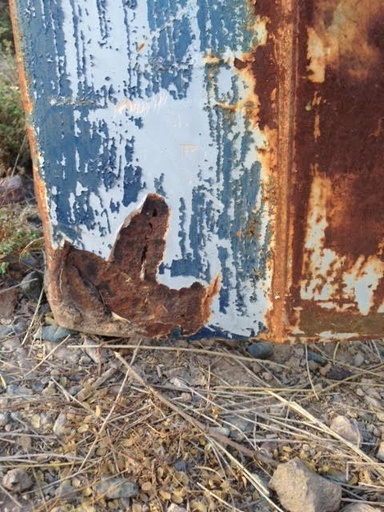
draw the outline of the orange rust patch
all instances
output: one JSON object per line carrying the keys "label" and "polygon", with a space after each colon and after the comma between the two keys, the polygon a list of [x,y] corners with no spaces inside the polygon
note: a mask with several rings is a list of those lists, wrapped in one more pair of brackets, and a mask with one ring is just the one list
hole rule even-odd
{"label": "orange rust patch", "polygon": [[[336,333],[346,327],[341,320],[344,313],[349,319],[355,314],[354,326],[359,325],[357,318],[362,315],[382,313],[384,296],[383,257],[384,237],[383,223],[384,213],[384,134],[381,129],[384,112],[384,77],[382,72],[384,61],[384,4],[380,1],[312,0],[301,3],[299,15],[299,50],[295,124],[295,177],[292,190],[293,217],[292,222],[294,229],[292,241],[293,264],[292,307],[303,306],[302,318],[309,318],[309,298],[317,304],[317,315],[330,319],[330,308],[337,312],[338,324],[331,324]],[[322,201],[320,213],[313,191],[322,183],[327,185],[327,192]],[[372,333],[380,335],[379,329]],[[377,329],[377,318],[374,323]]]}
{"label": "orange rust patch", "polygon": [[195,281],[189,288],[171,289],[157,282],[157,273],[165,248],[165,236],[168,225],[169,209],[163,198],[155,194],[148,195],[140,212],[131,215],[120,230],[108,261],[90,252],[77,249],[67,244],[55,254],[55,268],[51,267],[51,305],[56,318],[67,327],[110,335],[131,334],[141,334],[153,337],[169,335],[173,330],[180,330],[182,334],[193,334],[206,324],[210,316],[212,299],[219,289],[218,277],[207,288]]}

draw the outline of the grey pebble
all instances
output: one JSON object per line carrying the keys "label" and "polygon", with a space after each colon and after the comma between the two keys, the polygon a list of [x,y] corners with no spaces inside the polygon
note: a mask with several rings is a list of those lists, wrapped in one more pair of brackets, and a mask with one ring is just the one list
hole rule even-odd
{"label": "grey pebble", "polygon": [[331,380],[340,381],[348,378],[352,376],[352,372],[348,369],[336,366],[334,366],[330,368],[330,369],[326,374],[326,378]]}
{"label": "grey pebble", "polygon": [[7,337],[7,336],[16,334],[16,332],[13,325],[0,325],[0,337]]}
{"label": "grey pebble", "polygon": [[243,417],[235,416],[228,416],[224,424],[225,427],[230,429],[229,437],[237,441],[241,441],[244,440],[245,435],[251,433],[254,428],[254,422],[249,419]]}
{"label": "grey pebble", "polygon": [[0,412],[0,427],[4,427],[5,426],[9,423],[10,419],[10,412],[8,411],[4,411],[6,412]]}
{"label": "grey pebble", "polygon": [[289,512],[334,512],[338,511],[340,506],[342,493],[342,487],[338,484],[330,481],[320,476],[309,469],[300,459],[296,458],[286,463],[279,464],[270,481],[269,486],[276,492],[283,507]]}
{"label": "grey pebble", "polygon": [[43,286],[43,278],[40,272],[36,271],[32,271],[24,277],[20,284],[20,288],[23,294],[29,299],[36,302],[39,300]]}
{"label": "grey pebble", "polygon": [[79,392],[83,390],[83,386],[79,385],[74,385],[68,388],[68,393],[73,396],[77,395]]}
{"label": "grey pebble", "polygon": [[362,503],[353,503],[342,509],[341,512],[380,512],[380,509],[371,507],[372,506]]}
{"label": "grey pebble", "polygon": [[173,503],[167,508],[167,512],[186,512],[186,509],[184,507],[180,507],[180,506]]}
{"label": "grey pebble", "polygon": [[273,347],[271,343],[265,342],[259,342],[257,343],[253,343],[247,347],[247,350],[250,355],[255,358],[260,359],[266,359],[270,358],[273,354]]}
{"label": "grey pebble", "polygon": [[329,427],[340,436],[355,446],[360,447],[362,442],[362,435],[360,431],[359,427],[356,421],[341,415],[337,415],[332,421]]}
{"label": "grey pebble", "polygon": [[312,361],[317,364],[322,366],[326,364],[326,362],[327,362],[325,358],[316,352],[315,352],[308,350],[307,352],[308,360],[311,361]]}
{"label": "grey pebble", "polygon": [[376,454],[376,458],[382,462],[384,462],[384,441],[381,441],[381,442],[379,446]]}
{"label": "grey pebble", "polygon": [[33,486],[33,482],[28,472],[25,469],[19,468],[9,470],[3,478],[2,483],[5,488],[10,491],[19,493],[28,490]]}
{"label": "grey pebble", "polygon": [[123,478],[115,477],[117,478],[107,478],[103,480],[96,484],[96,489],[97,493],[104,495],[109,499],[114,499],[129,498],[134,497],[139,493],[139,489],[136,483],[135,483]]}
{"label": "grey pebble", "polygon": [[175,461],[173,465],[176,471],[186,472],[187,470],[187,466],[185,460],[180,458]]}
{"label": "grey pebble", "polygon": [[55,495],[56,497],[65,498],[66,501],[70,502],[70,498],[74,498],[77,493],[78,495],[78,490],[73,487],[69,482],[63,482],[57,489]]}
{"label": "grey pebble", "polygon": [[35,338],[41,338],[42,340],[54,343],[60,342],[70,335],[74,334],[74,331],[69,330],[59,326],[56,324],[51,324],[53,325],[44,326],[36,333]]}
{"label": "grey pebble", "polygon": [[58,416],[53,426],[53,431],[56,435],[60,437],[68,434],[71,430],[69,426],[69,422],[65,413],[61,412]]}
{"label": "grey pebble", "polygon": [[23,386],[22,386],[15,384],[9,384],[7,387],[7,395],[15,397],[16,396],[22,397],[25,396],[31,396],[32,394],[32,390]]}
{"label": "grey pebble", "polygon": [[362,352],[357,352],[357,353],[354,358],[354,366],[359,367],[365,362],[365,358]]}

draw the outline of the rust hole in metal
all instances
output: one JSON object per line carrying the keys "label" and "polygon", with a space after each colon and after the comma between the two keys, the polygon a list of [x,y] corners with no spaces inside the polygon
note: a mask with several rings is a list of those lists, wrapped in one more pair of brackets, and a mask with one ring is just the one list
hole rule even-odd
{"label": "rust hole in metal", "polygon": [[195,281],[189,288],[173,289],[157,282],[158,269],[163,257],[166,243],[165,239],[169,218],[169,209],[164,199],[156,194],[149,194],[146,199],[140,212],[133,213],[126,221],[120,230],[108,261],[92,253],[77,249],[67,243],[58,256],[61,260],[59,273],[62,290],[66,293],[61,308],[70,302],[84,316],[88,317],[87,326],[90,322],[106,316],[124,319],[130,324],[133,331],[152,336],[168,335],[174,330],[180,330],[184,334],[191,334],[199,330],[208,321],[213,296],[217,293],[219,284],[217,277],[208,288]]}

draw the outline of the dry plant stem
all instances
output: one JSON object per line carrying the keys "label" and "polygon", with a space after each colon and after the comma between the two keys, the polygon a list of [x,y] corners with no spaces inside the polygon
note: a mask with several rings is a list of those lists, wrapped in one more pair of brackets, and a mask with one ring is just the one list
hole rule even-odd
{"label": "dry plant stem", "polygon": [[[11,286],[5,289],[0,290],[0,295],[6,293],[10,290],[15,289],[21,287],[21,283],[18,283],[18,284]],[[35,280],[30,280],[33,281]]]}
{"label": "dry plant stem", "polygon": [[123,364],[127,370],[144,388],[148,389],[155,398],[182,417],[189,423],[202,432],[207,438],[211,437],[223,445],[228,445],[247,456],[258,461],[276,468],[279,463],[271,458],[253,450],[249,449],[233,440],[223,435],[214,432],[210,432],[203,424],[188,414],[168,399],[162,394],[144,380],[127,362],[119,353],[114,352],[115,357]]}
{"label": "dry plant stem", "polygon": [[109,420],[113,413],[117,404],[120,399],[122,394],[129,375],[129,371],[127,371],[118,393],[110,410],[104,420],[89,450],[80,467],[80,470],[84,468],[85,465],[93,453],[97,443],[99,440],[107,425]]}
{"label": "dry plant stem", "polygon": [[305,352],[306,368],[309,381],[314,394],[317,400],[319,400],[319,397],[316,390],[314,385],[312,379],[309,367],[308,351],[307,344],[305,344]]}
{"label": "dry plant stem", "polygon": [[29,338],[33,328],[34,324],[35,321],[39,311],[42,299],[44,292],[44,288],[42,288],[40,294],[33,316],[29,325],[27,331],[21,344],[23,346]]}
{"label": "dry plant stem", "polygon": [[65,343],[66,343],[69,337],[69,335],[66,337],[45,356],[35,367],[28,371],[25,375],[27,376],[33,373],[46,361]]}
{"label": "dry plant stem", "polygon": [[107,371],[88,387],[87,387],[80,391],[77,395],[77,399],[82,402],[86,400],[99,388],[114,375],[117,371],[116,367],[112,367],[107,370]]}
{"label": "dry plant stem", "polygon": [[27,135],[25,134],[17,155],[12,169],[11,176],[14,176],[15,173],[17,168],[18,163],[22,154],[22,152],[27,142]]}
{"label": "dry plant stem", "polygon": [[239,509],[228,503],[213,492],[206,487],[201,484],[202,483],[197,482],[198,487],[199,487],[204,490],[204,492],[211,496],[224,506],[230,510],[234,512],[244,512]]}
{"label": "dry plant stem", "polygon": [[132,344],[121,344],[117,345],[111,344],[94,344],[90,345],[69,345],[70,348],[102,348],[114,350],[121,349],[127,349],[157,351],[170,351],[181,352],[196,353],[202,355],[207,355],[211,357],[216,356],[222,357],[239,361],[244,361],[250,363],[258,362],[263,364],[277,367],[282,369],[289,370],[289,368],[285,365],[280,364],[273,361],[263,360],[251,357],[232,354],[225,351],[221,352],[212,350],[200,349],[189,347],[180,347],[148,345]]}
{"label": "dry plant stem", "polygon": [[5,489],[1,484],[0,486],[0,490],[17,506],[21,508],[23,506]]}
{"label": "dry plant stem", "polygon": [[266,390],[272,396],[281,402],[287,405],[291,410],[295,411],[303,417],[308,419],[312,425],[318,427],[320,430],[341,442],[344,446],[348,447],[351,451],[361,459],[376,469],[377,473],[384,479],[384,469],[381,464],[376,463],[357,446],[351,443],[330,428],[297,403],[289,401],[273,392]]}
{"label": "dry plant stem", "polygon": [[[383,363],[373,369],[369,370],[363,370],[342,380],[335,382],[324,388],[316,392],[317,397],[326,393],[336,388],[337,388],[343,384],[364,376],[371,375],[377,377],[377,376],[381,377],[380,373],[375,373],[376,370],[382,370],[384,367]],[[311,399],[314,395],[314,390],[312,390],[312,394],[306,396],[303,400]]]}
{"label": "dry plant stem", "polygon": [[268,488],[266,488],[264,483],[257,475],[252,473],[246,468],[230,453],[224,448],[221,445],[220,447],[226,455],[236,466],[240,468],[248,481],[252,483],[257,490],[272,507],[279,512],[285,512],[277,506],[270,498],[270,492]]}

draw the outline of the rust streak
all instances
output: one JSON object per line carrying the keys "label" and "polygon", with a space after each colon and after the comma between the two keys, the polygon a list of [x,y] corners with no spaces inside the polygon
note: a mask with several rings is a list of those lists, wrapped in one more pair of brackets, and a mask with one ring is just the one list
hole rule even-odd
{"label": "rust streak", "polygon": [[256,78],[256,92],[260,100],[259,115],[259,124],[266,137],[267,147],[261,159],[265,169],[269,170],[270,177],[266,184],[273,219],[274,243],[272,293],[271,301],[273,306],[269,321],[272,328],[271,338],[278,341],[285,339],[288,326],[286,320],[287,283],[291,280],[290,270],[291,264],[288,248],[291,237],[290,218],[290,181],[292,173],[293,151],[293,133],[295,110],[295,94],[297,61],[297,3],[293,0],[284,0],[280,2],[268,0],[261,0],[256,3],[256,15],[264,17],[268,20],[267,25],[268,35],[266,44],[257,48],[254,61],[254,74]]}

